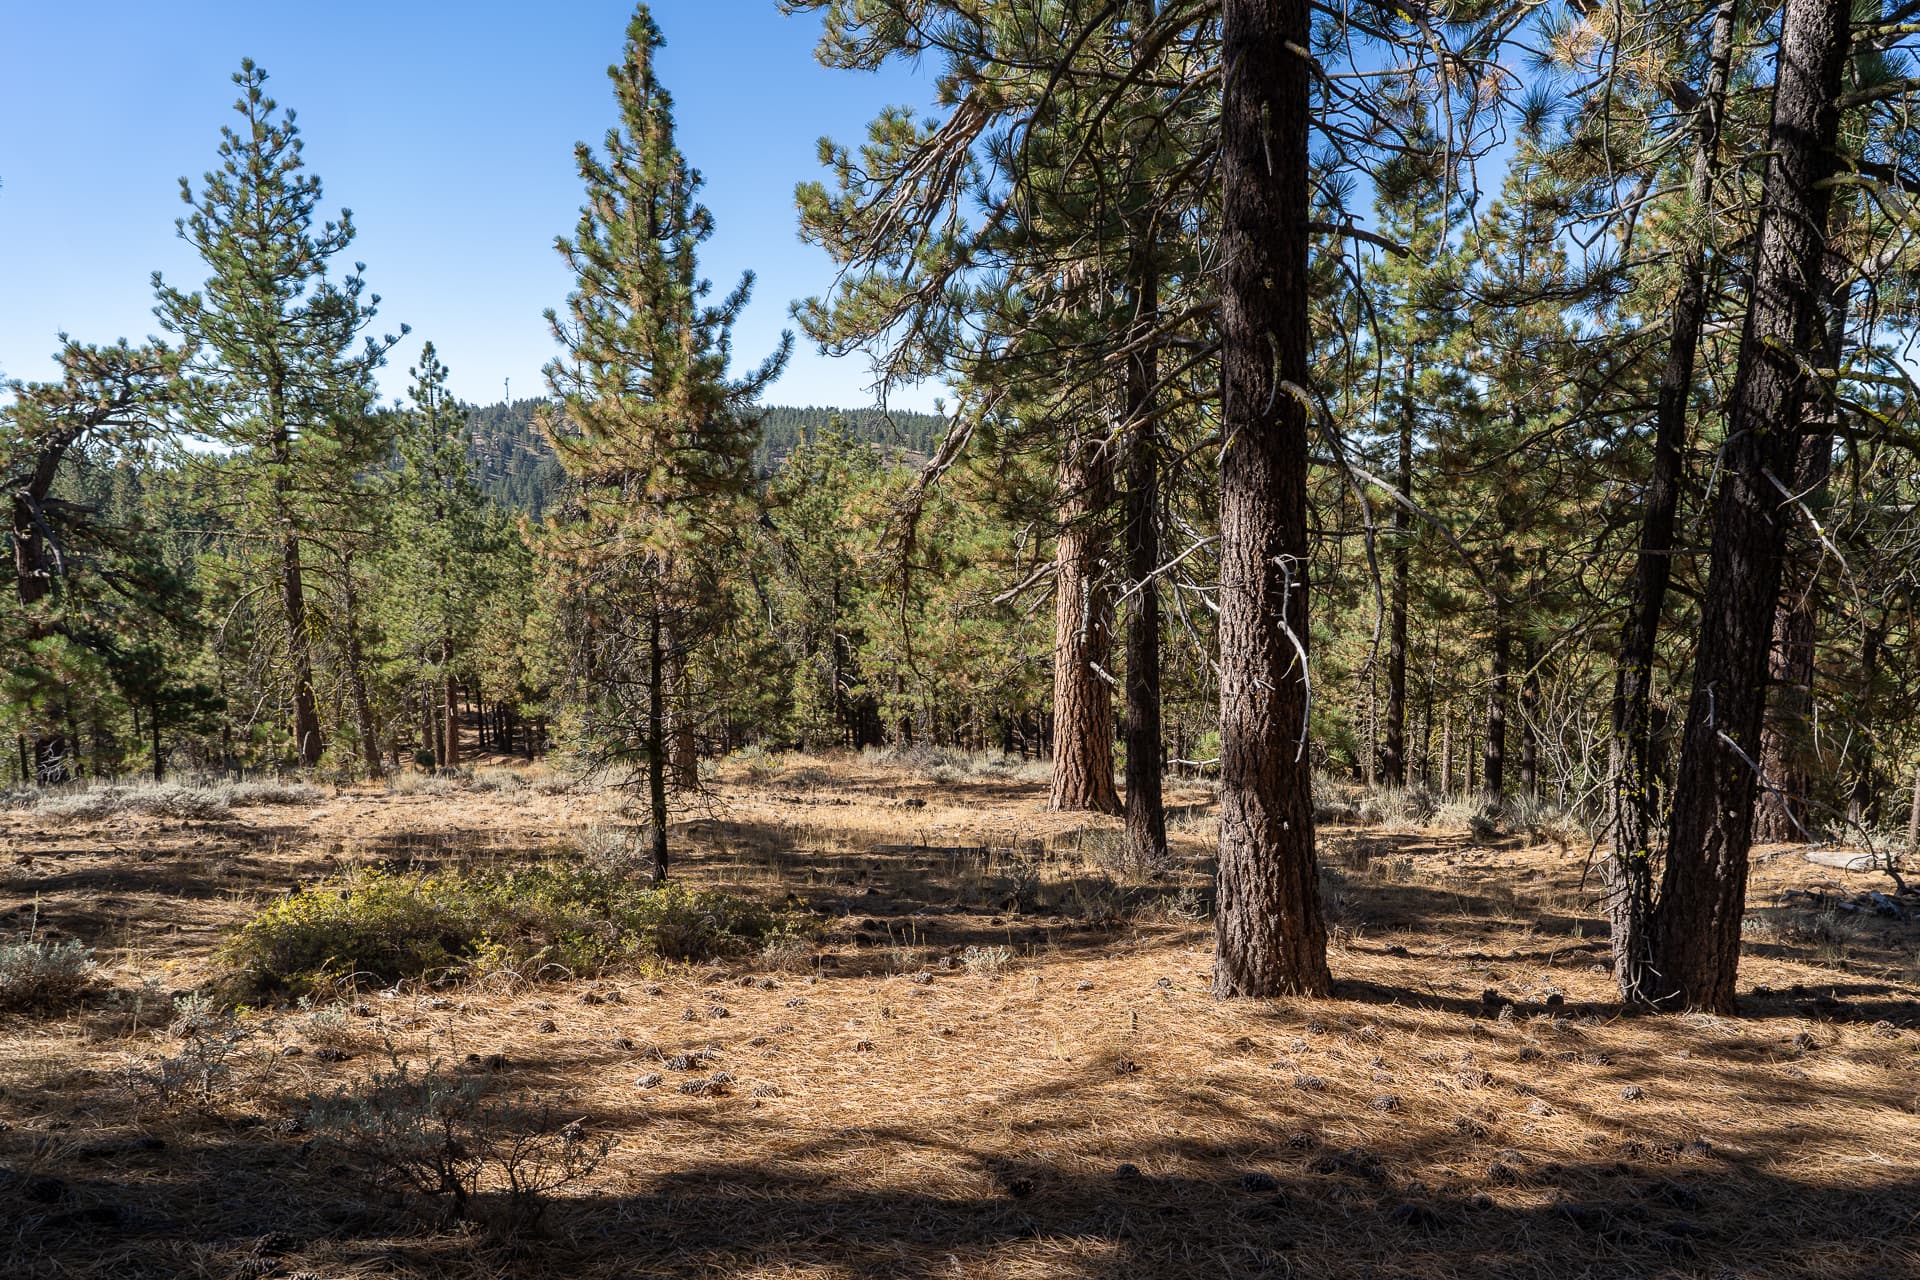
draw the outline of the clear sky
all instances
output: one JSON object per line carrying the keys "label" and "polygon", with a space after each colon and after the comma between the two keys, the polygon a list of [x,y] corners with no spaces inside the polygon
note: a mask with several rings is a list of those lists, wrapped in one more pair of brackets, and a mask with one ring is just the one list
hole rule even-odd
{"label": "clear sky", "polygon": [[[218,134],[238,93],[229,78],[245,55],[269,71],[269,93],[297,111],[310,170],[325,180],[326,209],[351,208],[359,233],[350,257],[366,262],[369,288],[383,296],[378,327],[414,326],[381,379],[385,392],[400,394],[422,339],[434,340],[461,396],[477,402],[544,392],[539,369],[554,351],[541,312],[564,301],[569,283],[552,241],[572,228],[582,193],[571,160],[575,141],[598,142],[615,118],[606,67],[617,58],[631,7],[620,0],[465,0],[330,0],[325,5],[276,0],[8,0],[0,15],[0,376],[48,378],[58,332],[97,342],[154,333],[150,277],[157,268],[175,285],[196,286],[205,274],[175,231],[180,176],[199,177],[215,165]],[[827,257],[796,239],[793,185],[818,174],[818,137],[855,141],[881,105],[929,103],[928,78],[910,67],[869,75],[824,69],[812,58],[818,19],[782,16],[774,0],[657,0],[651,8],[667,39],[659,74],[674,96],[682,149],[708,179],[704,196],[719,225],[702,262],[719,293],[749,267],[759,276],[755,299],[736,333],[737,360],[755,364],[791,326],[788,304],[829,285]],[[863,360],[827,360],[803,339],[771,402],[857,406],[871,401]],[[926,407],[936,391],[894,396],[896,407]]]}

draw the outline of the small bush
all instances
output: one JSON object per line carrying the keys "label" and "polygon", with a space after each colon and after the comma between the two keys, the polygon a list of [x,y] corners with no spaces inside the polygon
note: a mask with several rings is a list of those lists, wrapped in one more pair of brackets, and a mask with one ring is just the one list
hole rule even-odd
{"label": "small bush", "polygon": [[187,786],[175,783],[148,783],[136,786],[110,785],[79,790],[52,792],[42,797],[35,808],[36,813],[48,817],[75,821],[96,820],[125,813],[135,813],[180,819],[209,820],[226,816],[232,804],[225,788]]}
{"label": "small bush", "polygon": [[458,1078],[431,1064],[417,1074],[396,1057],[392,1069],[375,1072],[358,1085],[310,1101],[306,1123],[321,1140],[335,1146],[385,1191],[407,1194],[452,1222],[477,1222],[505,1237],[536,1229],[552,1192],[591,1176],[615,1144],[610,1136],[589,1134],[580,1121],[558,1122],[549,1106],[532,1113],[493,1098],[484,1078]]}
{"label": "small bush", "polygon": [[307,783],[294,783],[277,780],[235,782],[226,789],[230,802],[234,806],[301,806],[321,803],[327,796],[322,788]]}
{"label": "small bush", "polygon": [[504,872],[400,874],[359,870],[273,904],[243,927],[223,950],[227,996],[253,1003],[368,982],[389,985],[405,980],[449,981],[479,972],[509,969],[541,975],[596,973],[621,963],[649,960],[687,962],[747,953],[796,926],[796,919],[737,896],[671,883],[653,888],[584,864],[553,864]]}
{"label": "small bush", "polygon": [[1014,954],[1011,948],[1003,945],[968,945],[961,958],[962,964],[968,973],[977,976],[995,976],[1001,974],[1014,964]]}
{"label": "small bush", "polygon": [[6,796],[8,807],[31,808],[40,816],[71,821],[97,820],[128,813],[187,820],[214,820],[227,816],[233,806],[307,805],[321,802],[327,794],[318,786],[275,780],[237,782],[209,781],[98,784],[46,790],[25,789]]}
{"label": "small bush", "polygon": [[1404,788],[1380,788],[1365,796],[1357,806],[1356,816],[1360,822],[1371,825],[1395,825],[1420,826],[1432,821],[1442,808],[1439,800],[1422,786]]}
{"label": "small bush", "polygon": [[71,1005],[85,995],[91,987],[96,966],[91,951],[72,939],[54,942],[33,940],[0,946],[0,1011],[54,1010]]}
{"label": "small bush", "polygon": [[401,795],[447,796],[464,792],[467,788],[467,779],[456,772],[450,773],[402,773],[391,776],[388,781],[390,793]]}
{"label": "small bush", "polygon": [[195,994],[177,999],[168,1031],[182,1043],[179,1051],[146,1065],[128,1068],[127,1085],[138,1103],[168,1108],[190,1105],[209,1112],[219,1109],[232,1078],[234,1062],[241,1057],[243,1046],[253,1035],[230,1010],[218,1009],[208,998]]}
{"label": "small bush", "polygon": [[496,767],[477,770],[473,776],[472,790],[487,792],[518,792],[527,790],[529,785],[525,777],[519,770]]}

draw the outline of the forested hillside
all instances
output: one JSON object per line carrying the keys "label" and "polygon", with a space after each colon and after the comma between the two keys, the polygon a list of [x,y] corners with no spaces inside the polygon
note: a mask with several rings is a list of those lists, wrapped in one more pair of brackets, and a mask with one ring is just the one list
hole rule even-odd
{"label": "forested hillside", "polygon": [[[489,500],[507,510],[542,517],[565,482],[565,471],[537,424],[536,415],[547,401],[525,399],[471,408],[467,421],[479,487]],[[835,427],[853,441],[878,446],[894,458],[923,463],[937,448],[946,426],[938,415],[908,411],[767,406],[761,416],[761,437],[754,454],[755,469],[769,475],[794,451]]]}

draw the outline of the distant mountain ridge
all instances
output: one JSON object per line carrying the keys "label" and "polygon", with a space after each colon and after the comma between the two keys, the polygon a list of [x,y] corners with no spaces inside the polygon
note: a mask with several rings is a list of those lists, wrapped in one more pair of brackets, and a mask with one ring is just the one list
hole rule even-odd
{"label": "distant mountain ridge", "polygon": [[[469,449],[481,488],[496,505],[537,517],[544,514],[564,484],[565,472],[535,420],[535,413],[549,402],[531,398],[471,407],[468,416]],[[880,446],[907,458],[930,456],[938,447],[947,423],[939,415],[925,412],[802,406],[768,406],[763,421],[763,439],[755,458],[756,470],[769,474],[802,444],[815,438],[837,419],[852,439]]]}

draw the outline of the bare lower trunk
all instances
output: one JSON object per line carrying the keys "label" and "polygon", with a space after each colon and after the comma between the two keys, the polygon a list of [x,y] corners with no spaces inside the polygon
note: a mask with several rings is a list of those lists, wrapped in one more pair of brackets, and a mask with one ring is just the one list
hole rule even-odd
{"label": "bare lower trunk", "polygon": [[[1394,508],[1390,598],[1387,708],[1381,763],[1386,786],[1403,787],[1409,778],[1406,762],[1406,735],[1408,627],[1411,522],[1406,506],[1396,503]],[[1398,485],[1402,495],[1412,498],[1412,457],[1414,418],[1412,377],[1414,360],[1409,352],[1403,369],[1401,418],[1398,445]]]}
{"label": "bare lower trunk", "polygon": [[[1162,736],[1160,609],[1156,574],[1160,560],[1158,435],[1153,418],[1153,388],[1158,379],[1156,354],[1152,345],[1142,345],[1129,359],[1126,375],[1126,408],[1129,424],[1126,478],[1124,545],[1130,592],[1126,634],[1125,729],[1127,748],[1125,810],[1128,846],[1133,856],[1150,866],[1164,865],[1168,856],[1163,797],[1164,750]],[[1144,243],[1139,243],[1133,265],[1133,321],[1137,330],[1150,333],[1157,324],[1158,269]]]}
{"label": "bare lower trunk", "polygon": [[1096,442],[1077,442],[1061,469],[1062,523],[1056,550],[1056,620],[1054,666],[1054,719],[1055,745],[1051,809],[1120,813],[1122,808],[1114,779],[1112,690],[1106,675],[1111,659],[1111,606],[1100,565],[1101,525],[1110,499],[1110,463]]}
{"label": "bare lower trunk", "polygon": [[[1818,568],[1823,553],[1815,535],[1791,539],[1782,570],[1783,589],[1775,615],[1769,666],[1771,697],[1763,724],[1760,757],[1764,787],[1756,803],[1754,839],[1762,844],[1811,840],[1808,824],[1815,763],[1814,693],[1819,595]],[[1798,511],[1802,502],[1817,512],[1824,505],[1831,468],[1838,407],[1825,396],[1816,410],[1811,408],[1795,466],[1792,491],[1798,501],[1788,510],[1793,527],[1804,530],[1807,522]],[[1849,266],[1839,253],[1828,253],[1824,280],[1828,313],[1824,366],[1838,368],[1842,357],[1849,304]],[[1842,221],[1836,216],[1834,233]]]}
{"label": "bare lower trunk", "polygon": [[1820,342],[1818,308],[1838,112],[1836,103],[1847,38],[1848,0],[1785,0],[1750,294],[1721,460],[1709,570],[1702,604],[1694,683],[1685,726],[1661,894],[1653,930],[1655,975],[1662,1005],[1728,1013],[1734,1011],[1768,652],[1789,514],[1775,485],[1795,464],[1809,387],[1800,356]]}
{"label": "bare lower trunk", "polygon": [[377,780],[384,776],[381,752],[370,704],[365,672],[366,663],[358,631],[358,602],[351,561],[344,566],[345,646],[347,676],[363,757],[370,777]]}
{"label": "bare lower trunk", "polygon": [[1508,621],[1508,605],[1504,597],[1495,599],[1487,710],[1483,792],[1495,802],[1504,799],[1511,632]]}
{"label": "bare lower trunk", "polygon": [[310,639],[308,628],[300,545],[297,539],[290,534],[282,540],[281,584],[290,663],[294,678],[294,734],[299,763],[308,768],[318,766],[322,756],[323,746],[313,676]]}
{"label": "bare lower trunk", "polygon": [[443,732],[445,745],[443,764],[448,767],[458,766],[460,759],[458,697],[458,686],[451,667],[453,656],[453,647],[450,639],[445,639],[442,645],[442,656],[444,683],[442,707],[444,722]]}
{"label": "bare lower trunk", "polygon": [[1222,0],[1224,80],[1221,126],[1221,347],[1223,456],[1220,469],[1220,607],[1221,759],[1214,993],[1218,996],[1324,995],[1331,988],[1319,895],[1306,735],[1310,697],[1308,664],[1307,411],[1302,399],[1308,379],[1308,141],[1310,24],[1307,0]]}
{"label": "bare lower trunk", "polygon": [[656,601],[650,613],[649,643],[647,737],[646,745],[651,827],[651,841],[654,883],[664,883],[669,871],[667,777],[668,770],[665,695],[665,668],[667,659],[661,606]]}

